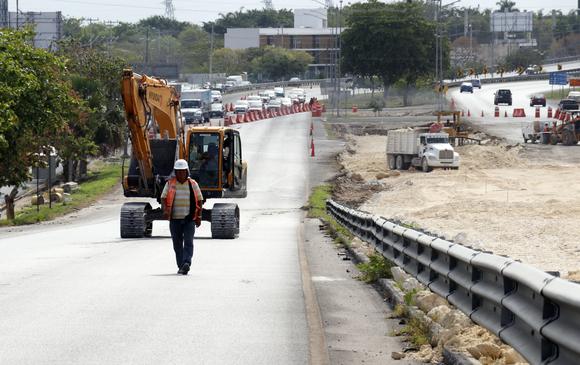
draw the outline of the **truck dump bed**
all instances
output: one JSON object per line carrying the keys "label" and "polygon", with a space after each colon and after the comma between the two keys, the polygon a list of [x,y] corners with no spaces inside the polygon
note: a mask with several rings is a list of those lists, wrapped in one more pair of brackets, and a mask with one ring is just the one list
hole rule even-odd
{"label": "truck dump bed", "polygon": [[419,150],[419,144],[417,141],[420,134],[425,132],[424,130],[408,129],[397,129],[388,131],[386,149],[386,154],[405,154],[414,155],[418,154]]}

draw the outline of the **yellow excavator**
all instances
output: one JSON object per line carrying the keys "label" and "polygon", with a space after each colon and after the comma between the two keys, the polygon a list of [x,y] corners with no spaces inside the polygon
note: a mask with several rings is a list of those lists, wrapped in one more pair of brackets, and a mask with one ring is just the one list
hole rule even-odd
{"label": "yellow excavator", "polygon": [[[162,79],[137,74],[130,69],[125,69],[122,76],[121,89],[132,152],[129,165],[125,174],[125,159],[123,163],[123,178],[122,183],[125,197],[155,198],[160,203],[160,196],[166,181],[173,172],[174,161],[181,158],[187,159],[190,169],[190,174],[198,183],[205,199],[218,198],[245,198],[247,194],[247,164],[242,159],[242,146],[239,131],[225,127],[192,127],[184,125],[180,109],[179,95],[175,88]],[[127,202],[121,207],[120,222],[120,233],[122,238],[151,237],[153,221],[164,220],[161,207],[153,208],[149,202]],[[211,222],[211,230],[212,238],[235,238],[239,233],[240,212],[237,203],[215,203],[212,209],[202,209],[202,220]]]}

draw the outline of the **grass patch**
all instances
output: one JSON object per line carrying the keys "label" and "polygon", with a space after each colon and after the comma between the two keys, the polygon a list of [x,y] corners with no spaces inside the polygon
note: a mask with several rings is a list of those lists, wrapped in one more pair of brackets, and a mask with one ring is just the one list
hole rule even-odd
{"label": "grass patch", "polygon": [[[372,103],[373,99],[378,100],[383,100],[383,91],[376,91],[373,98],[372,93],[362,94],[358,94],[350,96],[346,99],[342,97],[340,107],[344,109],[351,109],[353,105],[357,105],[359,109],[372,109]],[[411,100],[410,106],[416,106],[420,105],[431,104],[435,102],[433,93],[429,92],[419,92],[414,94]],[[402,96],[390,93],[388,99],[384,105],[385,108],[403,107],[404,105]]]}
{"label": "grass patch", "polygon": [[427,326],[416,318],[411,318],[406,326],[401,329],[400,333],[408,336],[410,341],[415,345],[419,347],[426,344],[429,344],[428,334],[428,330]]}
{"label": "grass patch", "polygon": [[397,304],[394,309],[392,315],[394,317],[399,317],[397,318],[405,317],[407,316],[407,312],[406,307],[400,304]]}
{"label": "grass patch", "polygon": [[573,88],[567,87],[562,89],[559,87],[555,87],[553,90],[551,89],[541,93],[545,95],[546,99],[560,100],[564,98],[568,95],[570,91],[580,91],[580,88]]}
{"label": "grass patch", "polygon": [[79,189],[70,195],[71,200],[69,202],[53,203],[50,209],[48,203],[39,206],[39,212],[35,206],[28,206],[17,212],[14,220],[10,221],[4,220],[0,221],[0,225],[25,225],[50,220],[62,216],[90,205],[117,186],[120,182],[121,170],[120,164],[117,163],[113,164],[106,164],[94,171],[89,172],[87,180],[79,184]]}
{"label": "grass patch", "polygon": [[361,263],[356,266],[361,272],[360,280],[361,280],[367,283],[372,283],[382,278],[392,278],[391,270],[392,264],[385,258],[382,255],[374,254],[369,256],[369,262],[365,263]]}
{"label": "grass patch", "polygon": [[416,288],[404,294],[404,301],[407,306],[414,306],[415,304],[415,295],[416,295],[418,291]]}
{"label": "grass patch", "polygon": [[346,245],[352,240],[353,236],[346,228],[341,225],[331,216],[326,211],[326,200],[331,197],[332,190],[332,186],[327,184],[317,186],[313,189],[308,201],[308,218],[317,218],[321,219],[327,223],[330,232],[336,243]]}

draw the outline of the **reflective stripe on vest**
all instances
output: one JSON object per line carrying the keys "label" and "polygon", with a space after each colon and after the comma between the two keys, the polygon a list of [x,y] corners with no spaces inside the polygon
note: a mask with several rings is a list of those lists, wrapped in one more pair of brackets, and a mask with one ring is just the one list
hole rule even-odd
{"label": "reflective stripe on vest", "polygon": [[[173,205],[176,193],[176,185],[177,181],[175,176],[167,181],[168,185],[168,191],[167,195],[165,199],[164,210],[165,215],[171,219]],[[199,202],[196,189],[193,189],[193,185],[197,184],[194,179],[188,178],[189,183],[191,184],[190,189],[194,194],[195,210],[194,216],[192,217],[194,221],[196,221],[201,218],[201,213],[202,207],[200,202]],[[191,212],[191,205],[190,210]]]}

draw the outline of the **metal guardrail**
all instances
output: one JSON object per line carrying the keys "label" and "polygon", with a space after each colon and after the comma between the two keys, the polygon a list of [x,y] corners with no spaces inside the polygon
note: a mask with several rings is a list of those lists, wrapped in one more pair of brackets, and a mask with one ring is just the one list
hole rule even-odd
{"label": "metal guardrail", "polygon": [[399,266],[437,294],[445,298],[468,316],[476,323],[488,329],[516,350],[532,364],[576,365],[580,363],[580,285],[556,277],[507,257],[494,255],[488,252],[479,251],[393,223],[384,218],[348,208],[329,199],[326,204],[327,211],[339,222],[361,239],[373,245],[386,258]]}

